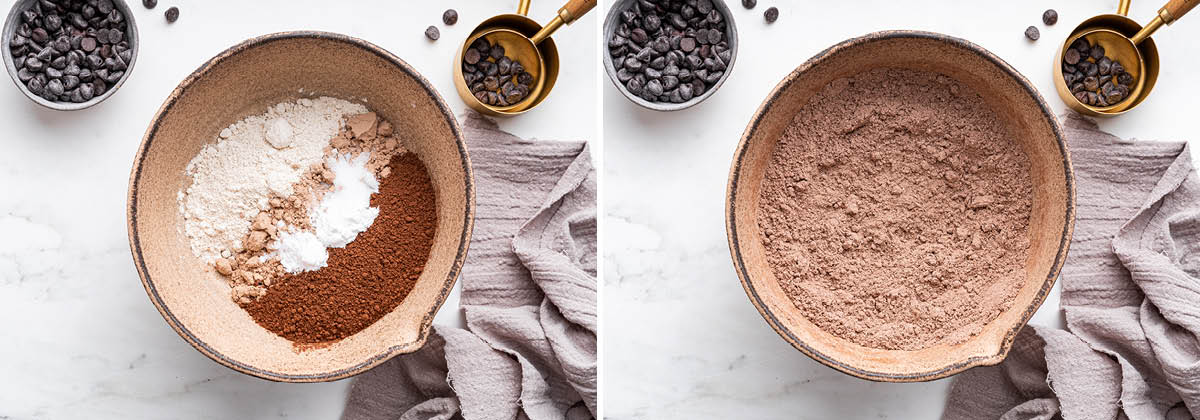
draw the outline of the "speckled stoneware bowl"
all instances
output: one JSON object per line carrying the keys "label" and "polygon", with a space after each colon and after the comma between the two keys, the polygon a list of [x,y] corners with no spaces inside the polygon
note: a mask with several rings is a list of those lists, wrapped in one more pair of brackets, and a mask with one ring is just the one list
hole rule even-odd
{"label": "speckled stoneware bowl", "polygon": [[629,92],[625,86],[618,80],[612,59],[608,49],[607,42],[615,32],[620,23],[620,14],[634,2],[639,0],[619,0],[614,2],[605,19],[603,27],[604,37],[602,59],[608,77],[618,91],[632,102],[646,108],[658,111],[675,111],[689,108],[702,102],[712,96],[723,84],[732,72],[738,53],[738,34],[735,20],[729,8],[723,0],[711,0],[715,10],[719,11],[728,23],[727,32],[731,58],[724,73],[717,83],[708,89],[702,94],[694,97],[690,100],[680,103],[651,102]]}
{"label": "speckled stoneware bowl", "polygon": [[[845,373],[870,380],[894,382],[926,381],[946,377],[976,366],[997,364],[1005,357],[1017,333],[1040,306],[1055,282],[1067,253],[1074,222],[1074,179],[1061,126],[1041,96],[1024,77],[1002,60],[977,45],[958,38],[929,32],[887,31],[847,40],[819,53],[788,75],[770,94],[751,119],[735,153],[728,184],[726,218],[728,240],[737,273],[749,297],[770,326],[797,349],[820,362]],[[915,351],[871,349],[827,333],[806,319],[784,292],[767,263],[756,219],[761,185],[778,139],[801,107],[832,80],[880,67],[901,67],[938,72],[963,82],[979,93],[1007,124],[1030,159],[1034,193],[1030,225],[1030,254],[1025,265],[1026,281],[1009,308],[968,341],[955,345],[938,345]]]}
{"label": "speckled stoneware bowl", "polygon": [[[128,230],[134,262],[151,301],[175,331],[199,351],[224,365],[247,374],[278,381],[309,382],[341,379],[360,373],[394,356],[418,350],[427,340],[433,318],[455,283],[466,255],[474,218],[474,184],[462,132],[449,107],[426,79],[398,57],[372,44],[343,35],[317,32],[286,32],[254,38],[226,50],[194,71],[172,92],[152,120],[133,163],[128,199]],[[231,298],[227,282],[191,253],[176,195],[191,183],[184,166],[224,127],[249,115],[259,114],[275,103],[316,95],[332,96],[362,103],[395,125],[395,131],[408,140],[406,144],[427,166],[434,186],[438,211],[433,249],[415,288],[397,308],[364,330],[341,341],[303,349],[257,325]]]}
{"label": "speckled stoneware bowl", "polygon": [[111,96],[122,86],[132,73],[137,60],[140,42],[139,34],[134,15],[124,0],[112,0],[114,6],[124,14],[127,25],[126,33],[132,57],[123,76],[114,84],[109,85],[104,94],[96,96],[89,100],[81,103],[67,102],[53,102],[36,95],[29,91],[26,85],[19,80],[16,67],[11,52],[11,48],[8,41],[16,30],[20,23],[20,14],[38,0],[20,0],[15,2],[6,19],[3,28],[0,49],[7,72],[20,91],[37,104],[55,110],[69,111],[85,109],[101,102]]}

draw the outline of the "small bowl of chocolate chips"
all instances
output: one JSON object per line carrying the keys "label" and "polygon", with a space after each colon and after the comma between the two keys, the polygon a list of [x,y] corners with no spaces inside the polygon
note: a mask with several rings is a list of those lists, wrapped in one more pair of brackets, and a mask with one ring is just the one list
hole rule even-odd
{"label": "small bowl of chocolate chips", "polygon": [[3,41],[0,46],[5,65],[14,82],[24,94],[39,105],[56,110],[80,110],[96,104],[111,96],[126,80],[136,60],[138,49],[138,32],[130,9],[124,0],[20,0],[15,3],[6,20],[3,29]]}
{"label": "small bowl of chocolate chips", "polygon": [[624,96],[640,106],[659,111],[676,111],[698,104],[713,94],[728,77],[737,54],[737,30],[729,9],[723,0],[624,0],[615,3],[604,22],[604,32],[606,51],[603,62],[609,78]]}

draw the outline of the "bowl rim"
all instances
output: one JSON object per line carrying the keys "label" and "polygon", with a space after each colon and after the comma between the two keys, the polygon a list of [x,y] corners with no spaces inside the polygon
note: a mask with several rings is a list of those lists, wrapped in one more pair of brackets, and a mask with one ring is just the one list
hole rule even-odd
{"label": "bowl rim", "polygon": [[602,57],[602,62],[609,80],[614,87],[628,100],[638,105],[651,110],[669,112],[682,110],[695,106],[709,98],[721,87],[731,74],[738,54],[739,38],[735,21],[731,10],[724,0],[711,0],[715,8],[723,14],[727,23],[727,34],[733,34],[729,41],[731,57],[721,78],[711,87],[702,94],[682,103],[669,103],[651,102],[632,94],[616,78],[616,70],[608,50],[608,42],[615,30],[618,21],[617,17],[624,8],[624,5],[637,0],[616,0],[606,16],[602,29],[602,44],[603,48]]}
{"label": "bowl rim", "polygon": [[24,10],[24,6],[38,0],[17,0],[13,5],[0,32],[3,38],[0,42],[0,49],[7,72],[15,85],[24,95],[35,103],[49,109],[61,111],[73,111],[86,109],[99,104],[114,94],[131,76],[137,60],[140,44],[140,35],[133,12],[125,0],[112,0],[115,6],[124,13],[127,24],[129,41],[131,53],[131,59],[122,77],[102,94],[82,103],[66,102],[53,102],[32,93],[24,83],[20,82],[11,53],[11,47],[7,40],[10,34],[16,30],[17,23],[20,18],[20,12]]}
{"label": "bowl rim", "polygon": [[[773,330],[798,350],[826,366],[859,378],[882,382],[918,382],[944,378],[974,367],[997,364],[1005,358],[1016,336],[1042,304],[1056,281],[1066,257],[1072,236],[1075,217],[1075,182],[1070,157],[1061,124],[1044,99],[1027,79],[1006,62],[980,46],[960,38],[933,32],[909,30],[885,30],[871,33],[842,41],[816,54],[788,74],[771,92],[756,111],[739,142],[730,171],[726,197],[726,223],[727,237],[736,272],[748,297]],[[919,39],[939,41],[974,53],[997,67],[1020,84],[1037,105],[1046,121],[1050,123],[1062,160],[1067,190],[1065,224],[1054,262],[1034,299],[1023,312],[1019,321],[1004,336],[996,353],[991,355],[969,357],[932,370],[902,373],[879,372],[860,368],[817,351],[789,331],[769,309],[750,280],[738,238],[735,208],[742,163],[748,148],[749,141],[756,133],[764,116],[788,87],[804,72],[843,51],[860,45],[888,39]]]}
{"label": "bowl rim", "polygon": [[[184,79],[170,94],[156,113],[144,136],[136,154],[131,172],[127,200],[127,224],[131,250],[138,274],[149,297],[156,308],[176,333],[196,349],[213,360],[231,369],[260,378],[281,382],[318,382],[342,379],[361,373],[399,354],[411,353],[421,348],[429,337],[434,317],[447,298],[463,267],[473,230],[475,201],[475,184],[462,130],[451,110],[429,81],[399,57],[380,47],[358,38],[336,33],[317,31],[286,31],[257,36],[238,43],[208,60]],[[294,39],[314,39],[332,41],[349,46],[363,49],[390,63],[417,80],[438,107],[452,131],[460,155],[464,178],[465,209],[462,221],[462,234],[455,258],[432,307],[423,315],[418,336],[414,341],[393,345],[353,366],[333,371],[314,374],[287,374],[265,370],[233,359],[217,351],[191,333],[171,312],[159,295],[145,264],[138,232],[138,193],[145,156],[164,116],[193,83],[222,61],[245,50],[275,42]]]}

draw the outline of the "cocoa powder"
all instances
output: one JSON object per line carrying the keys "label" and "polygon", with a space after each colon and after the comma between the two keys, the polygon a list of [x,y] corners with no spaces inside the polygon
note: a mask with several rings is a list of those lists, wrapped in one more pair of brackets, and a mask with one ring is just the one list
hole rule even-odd
{"label": "cocoa powder", "polygon": [[869,348],[913,350],[965,341],[1009,307],[1024,282],[1032,192],[1029,160],[1006,126],[976,92],[946,76],[930,72],[899,69],[875,69],[831,83],[801,108],[775,148],[761,191],[757,222],[762,232],[768,262],[786,294],[806,318],[829,333]]}
{"label": "cocoa powder", "polygon": [[403,153],[389,161],[390,174],[381,180],[380,191],[371,198],[371,206],[379,208],[379,214],[371,226],[345,247],[329,249],[328,265],[318,270],[283,276],[258,299],[242,303],[243,308],[264,328],[296,343],[319,343],[339,340],[365,329],[398,306],[413,288],[422,271],[431,250],[436,227],[436,207],[433,187],[425,166],[413,153]]}

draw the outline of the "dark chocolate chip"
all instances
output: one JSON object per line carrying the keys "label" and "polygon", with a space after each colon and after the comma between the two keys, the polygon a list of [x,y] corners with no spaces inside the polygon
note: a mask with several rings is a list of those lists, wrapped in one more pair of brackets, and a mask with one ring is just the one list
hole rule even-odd
{"label": "dark chocolate chip", "polygon": [[775,7],[769,7],[764,13],[764,18],[767,23],[773,23],[777,20],[779,16],[779,10]]}
{"label": "dark chocolate chip", "polygon": [[1049,9],[1044,12],[1042,16],[1042,20],[1045,25],[1053,25],[1057,22],[1058,18],[1057,12],[1053,9]]}
{"label": "dark chocolate chip", "polygon": [[458,18],[458,14],[456,10],[452,9],[447,9],[442,16],[443,23],[446,25],[453,25],[457,22]]}

